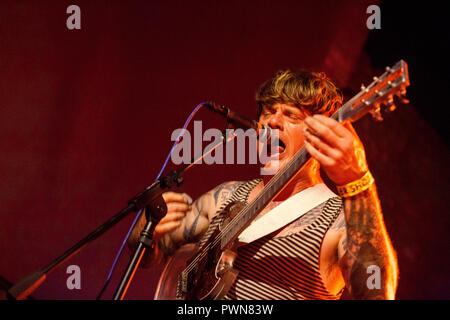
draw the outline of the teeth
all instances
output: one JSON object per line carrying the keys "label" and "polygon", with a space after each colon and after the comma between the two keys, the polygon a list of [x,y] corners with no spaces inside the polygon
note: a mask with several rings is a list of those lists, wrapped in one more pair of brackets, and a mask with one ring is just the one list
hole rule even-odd
{"label": "teeth", "polygon": [[273,145],[277,145],[283,148],[285,148],[285,144],[280,139],[276,139],[278,140],[273,141]]}

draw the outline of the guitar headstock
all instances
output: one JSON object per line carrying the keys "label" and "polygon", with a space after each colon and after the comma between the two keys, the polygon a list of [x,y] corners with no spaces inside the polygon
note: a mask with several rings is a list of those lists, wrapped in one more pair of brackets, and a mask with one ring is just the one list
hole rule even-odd
{"label": "guitar headstock", "polygon": [[381,76],[373,78],[373,82],[368,86],[366,87],[362,84],[360,93],[357,95],[349,102],[352,115],[350,117],[352,122],[358,119],[366,113],[371,113],[374,118],[379,121],[383,120],[381,114],[381,106],[385,105],[385,111],[390,112],[394,111],[396,107],[394,104],[394,98],[398,97],[401,103],[407,104],[409,101],[406,97],[406,87],[410,85],[407,64],[404,60],[401,60],[392,67],[386,67],[386,71]]}

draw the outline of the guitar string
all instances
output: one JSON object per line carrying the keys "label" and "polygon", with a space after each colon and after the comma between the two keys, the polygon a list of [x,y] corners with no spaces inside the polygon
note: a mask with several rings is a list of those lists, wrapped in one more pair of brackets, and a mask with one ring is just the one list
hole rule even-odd
{"label": "guitar string", "polygon": [[[228,225],[226,225],[222,231],[220,236],[215,238],[214,243],[213,241],[214,246],[225,237],[221,235],[228,233],[229,228],[230,229],[234,228],[241,218],[247,214],[251,207],[263,197],[265,192],[271,188],[281,176],[285,175],[292,167],[296,163],[301,160],[304,160],[307,154],[306,148],[302,147],[293,158],[291,162],[286,166],[272,179],[269,182],[266,186],[264,191],[259,194],[252,202],[252,203],[243,210],[237,214],[235,218],[232,219]],[[344,105],[331,117],[337,117],[339,112],[343,110]]]}
{"label": "guitar string", "polygon": [[[229,231],[229,229],[234,228],[240,219],[247,214],[251,207],[263,196],[265,192],[261,192],[255,199],[250,206],[246,207],[233,218],[228,225],[226,225],[219,235],[211,242],[204,246],[201,250],[196,256],[183,271],[189,273],[196,267],[198,261],[203,260],[208,253],[210,249],[215,247],[224,237],[223,235]],[[285,174],[292,166],[295,163],[301,158],[305,158],[306,150],[304,147],[298,151],[291,162],[280,171],[277,175],[279,177]],[[336,113],[331,116],[337,119],[340,112],[344,112],[348,108],[347,104],[344,104]],[[270,189],[275,182],[279,178],[275,177],[271,179],[264,189],[266,190]]]}
{"label": "guitar string", "polygon": [[[265,191],[259,194],[252,202],[253,203],[240,212],[231,220],[229,224],[224,227],[219,236],[215,237],[213,241],[202,248],[202,252],[196,256],[192,262],[186,267],[185,272],[191,272],[194,268],[198,261],[203,259],[211,248],[215,247],[226,235],[230,229],[235,228],[235,226],[248,212],[251,208],[256,203],[265,195]],[[264,189],[269,190],[279,177],[283,176],[292,166],[295,163],[301,158],[304,158],[306,154],[306,149],[303,147],[294,157],[290,164],[284,167],[277,175],[278,177],[271,179]]]}
{"label": "guitar string", "polygon": [[[223,235],[227,233],[230,229],[234,228],[241,218],[246,215],[252,206],[259,201],[261,197],[266,193],[263,191],[253,200],[252,204],[245,208],[240,212],[231,220],[229,224],[224,227],[219,236],[215,237],[212,242],[203,247],[200,254],[197,254],[195,258],[191,262],[185,269],[183,272],[189,273],[195,268],[198,261],[203,259],[207,255],[209,250],[217,245],[225,236]],[[276,176],[279,176],[271,179],[264,189],[269,190],[278,178],[286,173],[292,166],[295,163],[306,156],[306,150],[304,146],[303,148],[298,151],[291,162],[280,171]],[[344,109],[345,105],[343,105],[332,117],[338,116],[338,113]]]}

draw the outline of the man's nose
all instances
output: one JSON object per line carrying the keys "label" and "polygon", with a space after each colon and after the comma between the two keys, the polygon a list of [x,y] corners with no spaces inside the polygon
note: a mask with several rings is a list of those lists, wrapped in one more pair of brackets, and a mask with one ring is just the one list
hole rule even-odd
{"label": "man's nose", "polygon": [[267,124],[270,128],[275,129],[282,130],[283,128],[283,121],[281,113],[278,110],[277,112],[272,114],[269,118]]}

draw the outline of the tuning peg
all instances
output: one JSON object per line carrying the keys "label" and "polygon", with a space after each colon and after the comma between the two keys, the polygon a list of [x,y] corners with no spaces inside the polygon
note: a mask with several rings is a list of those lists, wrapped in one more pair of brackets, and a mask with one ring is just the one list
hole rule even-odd
{"label": "tuning peg", "polygon": [[388,106],[387,107],[385,111],[390,112],[391,112],[395,111],[397,107],[395,106],[397,105],[392,104]]}
{"label": "tuning peg", "polygon": [[391,112],[395,111],[397,107],[396,106],[393,102],[393,101],[391,102],[386,104],[386,110],[387,112]]}
{"label": "tuning peg", "polygon": [[409,104],[410,102],[410,100],[406,98],[406,88],[404,87],[402,87],[399,95],[398,93],[397,95],[399,99],[402,104]]}
{"label": "tuning peg", "polygon": [[405,97],[401,96],[399,99],[402,104],[409,104],[410,102],[410,100]]}
{"label": "tuning peg", "polygon": [[361,84],[361,91],[368,92],[369,92],[369,89],[367,87],[366,88],[364,84]]}
{"label": "tuning peg", "polygon": [[396,106],[394,104],[394,100],[392,95],[390,95],[387,100],[385,105],[387,106],[386,111],[391,112],[395,110],[396,108]]}
{"label": "tuning peg", "polygon": [[388,106],[392,104],[393,104],[394,100],[394,98],[392,94],[388,96],[387,100],[387,104]]}
{"label": "tuning peg", "polygon": [[373,118],[377,121],[383,121],[383,117],[382,117],[380,108],[378,105],[375,109],[370,112]]}

